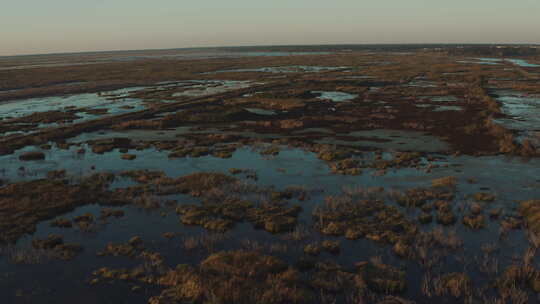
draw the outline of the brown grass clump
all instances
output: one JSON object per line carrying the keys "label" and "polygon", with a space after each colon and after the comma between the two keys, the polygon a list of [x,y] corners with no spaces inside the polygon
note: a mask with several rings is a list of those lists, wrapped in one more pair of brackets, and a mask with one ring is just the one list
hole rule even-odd
{"label": "brown grass clump", "polygon": [[212,189],[232,184],[237,183],[238,179],[222,173],[214,172],[199,172],[176,178],[169,178],[164,173],[159,171],[139,170],[127,171],[121,173],[122,176],[130,178],[137,182],[152,187],[146,187],[145,191],[155,192],[159,194],[186,193],[195,196],[200,196]]}
{"label": "brown grass clump", "polygon": [[[436,200],[441,200],[438,202],[448,201],[446,202],[453,200],[454,198],[453,188],[443,187],[432,187],[430,188],[414,188],[406,190],[404,193],[400,192],[392,192],[391,197],[395,199],[401,206],[412,208],[421,208],[424,212],[431,211],[432,206],[429,202]],[[446,186],[449,182],[445,180],[443,182]]]}
{"label": "brown grass clump", "polygon": [[434,284],[435,288],[435,294],[441,296],[449,295],[455,298],[460,298],[469,296],[472,292],[471,280],[466,274],[462,273],[451,273],[441,276],[440,278],[436,278]]}
{"label": "brown grass clump", "polygon": [[287,267],[285,263],[274,257],[268,256],[263,256],[255,252],[235,251],[237,252],[222,252],[214,254],[201,263],[202,270],[210,272],[235,276],[250,278],[264,277],[272,273],[277,273],[286,270]]}
{"label": "brown grass clump", "polygon": [[352,239],[364,237],[374,241],[394,244],[403,238],[407,238],[413,235],[417,232],[417,227],[415,223],[407,219],[396,207],[387,205],[382,200],[360,200],[353,202],[352,197],[344,196],[338,197],[327,197],[325,206],[316,209],[313,213],[313,220],[317,223],[318,227],[323,234],[339,236],[344,234],[348,238]]}
{"label": "brown grass clump", "polygon": [[98,256],[120,256],[135,257],[141,253],[144,249],[143,242],[141,238],[137,236],[131,238],[128,242],[124,243],[117,244],[113,243],[108,243],[103,251],[98,252]]}
{"label": "brown grass clump", "polygon": [[233,227],[235,222],[245,220],[253,223],[255,227],[262,228],[271,233],[280,233],[294,230],[297,222],[297,217],[302,208],[298,207],[288,207],[281,203],[272,203],[262,204],[257,206],[250,202],[231,198],[225,198],[222,202],[216,203],[206,202],[202,206],[194,205],[184,205],[177,208],[177,213],[181,214],[181,222],[187,225],[200,225],[209,230],[224,231]]}
{"label": "brown grass clump", "polygon": [[126,160],[132,160],[136,159],[137,156],[133,154],[123,154],[122,156],[121,154],[121,159]]}
{"label": "brown grass clump", "polygon": [[405,291],[406,286],[405,271],[396,268],[382,263],[379,259],[371,259],[370,262],[359,265],[359,271],[363,276],[369,288],[377,292],[388,294],[397,293]]}
{"label": "brown grass clump", "polygon": [[516,140],[514,133],[497,124],[490,118],[487,118],[485,124],[490,134],[497,138],[499,148],[499,152],[507,154],[518,155],[525,157],[537,156],[539,152],[537,148],[533,145],[531,141],[527,139],[520,143]]}
{"label": "brown grass clump", "polygon": [[537,235],[540,233],[540,200],[528,200],[530,201],[525,201],[521,203],[518,209],[519,212],[524,218],[528,228],[531,232]]}
{"label": "brown grass clump", "polygon": [[30,265],[34,265],[46,263],[50,261],[58,258],[55,252],[50,250],[35,249],[34,247],[26,248],[21,248],[9,246],[4,247],[0,247],[0,256],[4,256],[8,258],[9,262],[15,264]]}
{"label": "brown grass clump", "polygon": [[252,250],[238,250],[236,251],[221,251],[209,256],[197,266],[179,265],[173,269],[165,269],[163,259],[148,252],[141,252],[137,258],[153,257],[143,268],[139,267],[132,270],[103,268],[93,273],[97,278],[89,281],[93,286],[101,280],[109,281],[116,280],[139,282],[161,286],[165,289],[157,296],[152,297],[148,302],[153,304],[166,303],[252,303],[271,304],[294,303],[324,303],[325,295],[343,293],[361,297],[370,291],[383,294],[404,292],[406,286],[405,271],[384,264],[378,259],[357,263],[357,271],[347,271],[334,262],[317,262],[310,267],[314,271],[307,275],[301,273],[278,258]]}
{"label": "brown grass clump", "polygon": [[496,198],[496,196],[492,194],[484,192],[479,192],[472,195],[473,199],[478,202],[493,202]]}
{"label": "brown grass clump", "polygon": [[254,107],[266,109],[277,110],[290,110],[301,109],[305,107],[305,103],[302,99],[296,98],[289,98],[263,97],[253,96],[248,98],[240,98],[228,100],[224,103],[227,105],[240,105],[245,104],[246,107]]}
{"label": "brown grass clump", "polygon": [[238,180],[222,173],[209,173],[203,172],[201,173],[196,173],[185,176],[175,180],[175,188],[179,189],[182,192],[188,192],[193,195],[198,196],[211,189],[235,182]]}
{"label": "brown grass clump", "polygon": [[81,245],[72,243],[64,243],[62,236],[58,235],[51,234],[45,239],[34,239],[32,242],[32,247],[37,250],[46,250],[50,252],[50,255],[58,259],[67,260],[71,260],[80,253],[83,249]]}
{"label": "brown grass clump", "polygon": [[440,178],[438,179],[432,180],[432,187],[438,188],[439,187],[455,187],[457,183],[457,179],[453,176],[449,176],[447,177]]}
{"label": "brown grass clump", "polygon": [[23,182],[9,185],[0,189],[0,242],[12,242],[16,240],[21,236],[28,233],[33,233],[38,222],[53,218],[60,214],[71,211],[75,208],[86,204],[107,203],[113,200],[113,195],[103,188],[111,181],[110,176],[102,175],[96,175],[85,179],[78,185],[67,185],[63,181],[53,180],[39,180],[28,182]]}
{"label": "brown grass clump", "polygon": [[485,220],[483,215],[479,214],[477,215],[467,215],[463,217],[463,224],[468,227],[472,229],[480,229],[484,227],[485,227]]}
{"label": "brown grass clump", "polygon": [[495,286],[502,297],[508,297],[512,299],[519,300],[512,303],[528,303],[528,294],[520,288],[530,288],[536,292],[540,292],[540,273],[533,268],[531,262],[533,251],[528,250],[525,255],[524,260],[521,264],[509,266],[495,282]]}
{"label": "brown grass clump", "polygon": [[168,272],[157,281],[168,288],[159,295],[150,299],[149,303],[153,304],[188,301],[193,302],[246,303],[266,303],[270,304],[287,303],[311,303],[315,297],[312,291],[306,288],[297,270],[288,268],[284,262],[274,257],[263,255],[257,252],[249,251],[232,251],[213,254],[201,263],[200,268],[196,269],[186,265],[180,265],[175,269]]}
{"label": "brown grass clump", "polygon": [[165,116],[161,121],[161,127],[166,128],[175,127],[191,123],[215,123],[230,122],[246,120],[257,120],[259,116],[241,108],[234,107],[214,106],[208,106],[204,107],[198,107],[193,109],[189,109]]}

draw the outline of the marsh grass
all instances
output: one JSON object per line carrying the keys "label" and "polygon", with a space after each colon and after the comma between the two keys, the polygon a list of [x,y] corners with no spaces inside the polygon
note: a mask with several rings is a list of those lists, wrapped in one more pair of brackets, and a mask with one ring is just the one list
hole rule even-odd
{"label": "marsh grass", "polygon": [[134,203],[137,206],[145,210],[155,210],[160,208],[161,204],[159,200],[151,194],[149,193],[143,193],[143,194],[135,198]]}
{"label": "marsh grass", "polygon": [[184,237],[181,241],[182,248],[186,251],[190,252],[203,250],[208,253],[212,253],[216,251],[220,244],[230,239],[231,235],[228,233],[204,233],[199,235],[191,236]]}
{"label": "marsh grass", "polygon": [[457,184],[457,178],[453,176],[449,176],[445,177],[432,180],[432,187],[438,188],[439,187],[455,187]]}
{"label": "marsh grass", "polygon": [[288,233],[283,236],[283,239],[288,240],[297,241],[302,241],[308,239],[312,236],[314,232],[312,231],[307,227],[305,225],[299,224],[292,231]]}
{"label": "marsh grass", "polygon": [[9,262],[15,264],[32,265],[43,264],[55,259],[57,257],[54,252],[49,250],[45,250],[35,249],[31,247],[29,248],[21,248],[13,246],[8,246],[0,248],[0,256],[5,256]]}
{"label": "marsh grass", "polygon": [[459,237],[455,230],[450,230],[445,233],[443,228],[438,227],[428,232],[420,232],[416,237],[413,243],[414,253],[414,257],[418,259],[419,263],[427,272],[434,267],[439,265],[440,262],[447,256],[454,253],[462,248],[463,242]]}
{"label": "marsh grass", "polygon": [[[471,258],[465,255],[462,241],[455,230],[448,231],[438,227],[431,231],[414,233],[403,237],[413,253],[405,258],[417,259],[425,273],[422,283],[422,291],[429,298],[440,296],[460,298],[464,302],[470,302],[471,293],[463,283],[464,279],[447,278],[436,271],[450,259],[458,261],[466,268],[471,264]],[[298,186],[292,186],[280,191],[270,187],[261,187],[215,174],[198,174],[182,181],[183,190],[201,199],[202,203],[225,204],[233,200],[248,200],[256,205],[261,205],[285,201],[292,197],[302,201],[309,198],[309,190]],[[465,127],[464,131],[471,139],[485,137],[488,141],[494,137],[502,153],[522,153],[512,133],[492,122],[492,115],[500,112],[500,105],[488,96],[480,75],[472,75],[470,87],[465,91],[472,96],[467,97],[467,110],[475,111],[475,105],[482,104],[485,113],[466,118],[484,118],[479,122]],[[351,186],[342,188],[344,195],[327,196],[323,205],[315,208],[313,215],[316,227],[322,228],[332,220],[328,213],[341,211],[361,200],[369,200],[369,204],[382,203],[388,195],[383,188],[368,188]],[[267,252],[279,254],[285,253],[298,243],[317,236],[311,228],[297,224],[294,229],[282,236],[283,242],[265,243],[252,239],[240,240],[240,246],[248,251]],[[225,234],[200,234],[183,238],[180,245],[185,252],[212,253],[221,248],[232,236]],[[155,195],[165,193],[176,186],[175,180],[161,176],[154,179],[149,183],[156,188],[133,198],[134,203],[144,209],[158,209],[161,204]],[[536,234],[528,234],[530,246],[523,254],[518,262],[517,282],[538,278],[534,263],[540,239]],[[500,262],[495,256],[498,252],[495,244],[482,245],[482,255],[475,258],[479,270],[491,277],[499,273]],[[144,116],[129,116],[127,121],[113,120],[94,125],[84,125],[90,128],[100,128],[112,125],[118,128],[162,128],[165,124],[146,120]],[[389,80],[408,82],[418,77],[423,67],[415,67],[410,64],[395,72],[395,66],[373,73],[383,80],[387,75]],[[47,261],[47,254],[37,250],[17,249],[9,250],[3,249],[0,253],[11,260],[29,264]],[[511,300],[517,303],[526,303],[527,293],[514,283],[511,287],[500,289],[501,299],[492,299],[494,303],[504,303]],[[390,303],[410,303],[400,298],[368,295],[347,294],[345,303],[374,303],[380,299]],[[268,300],[272,303],[279,303],[278,296],[288,288],[273,274],[268,280]],[[256,150],[273,157],[283,148],[283,142],[253,144]],[[432,180],[432,188],[456,188],[457,182],[455,177],[450,176]],[[397,166],[404,162],[414,167],[420,167],[420,156],[412,154],[396,155]],[[223,283],[223,290],[232,294],[228,299],[245,300],[237,297],[243,292],[231,281]],[[398,91],[389,86],[380,90],[379,94],[393,97],[402,92],[414,97],[422,92],[418,89],[412,92]],[[334,293],[320,290],[320,303],[340,303],[340,298]],[[216,290],[209,290],[205,295],[206,303],[223,303]],[[97,178],[96,187],[105,190],[111,182],[107,176]],[[143,266],[145,272],[149,272],[160,263],[150,260]],[[174,285],[180,278],[173,277],[163,279],[164,285]],[[422,206],[412,198],[403,207],[415,208]],[[150,80],[171,74],[172,69],[164,66],[168,71],[151,76]],[[441,84],[444,80],[431,72],[430,79]],[[378,256],[371,259],[371,264],[382,265],[382,258]],[[441,64],[437,69],[456,68],[454,64]],[[456,208],[463,213],[469,205],[462,203]],[[396,209],[384,209],[387,216],[397,213]],[[438,94],[449,94],[451,89],[437,89]],[[255,181],[257,176],[249,168],[246,172]],[[426,127],[418,124],[408,124],[412,128]],[[388,163],[381,162],[377,164],[386,167]],[[196,71],[199,67],[187,67]],[[332,123],[333,117],[329,117],[328,123]],[[359,91],[367,90],[360,85]],[[216,64],[207,64],[206,69]],[[333,283],[340,283],[337,277]],[[255,64],[250,59],[247,64]],[[209,117],[217,116],[210,112]],[[276,93],[269,90],[268,95]],[[455,208],[447,205],[443,208]],[[64,136],[61,131],[57,136]],[[479,70],[473,73],[484,73]],[[380,173],[386,170],[381,167]],[[428,169],[436,169],[430,165]],[[292,124],[293,120],[286,122]]]}

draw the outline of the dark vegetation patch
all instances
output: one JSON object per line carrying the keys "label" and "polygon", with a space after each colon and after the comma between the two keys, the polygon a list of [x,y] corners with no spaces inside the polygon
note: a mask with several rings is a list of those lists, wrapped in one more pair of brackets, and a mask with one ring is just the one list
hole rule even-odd
{"label": "dark vegetation patch", "polygon": [[80,206],[88,204],[109,204],[114,203],[112,193],[104,190],[114,177],[106,174],[97,174],[82,181],[77,185],[71,185],[61,180],[39,180],[8,185],[0,189],[0,211],[1,218],[0,225],[1,229],[0,240],[2,243],[9,242],[13,242],[25,234],[31,234],[35,231],[37,223],[56,217],[58,215],[71,211]]}

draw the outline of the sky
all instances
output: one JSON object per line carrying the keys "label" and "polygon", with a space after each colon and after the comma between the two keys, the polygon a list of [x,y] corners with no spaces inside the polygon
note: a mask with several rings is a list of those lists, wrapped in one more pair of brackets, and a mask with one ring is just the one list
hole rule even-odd
{"label": "sky", "polygon": [[87,0],[0,0],[0,56],[5,55],[109,50],[158,49],[215,46],[327,44],[410,43],[540,43],[540,0],[323,0]]}

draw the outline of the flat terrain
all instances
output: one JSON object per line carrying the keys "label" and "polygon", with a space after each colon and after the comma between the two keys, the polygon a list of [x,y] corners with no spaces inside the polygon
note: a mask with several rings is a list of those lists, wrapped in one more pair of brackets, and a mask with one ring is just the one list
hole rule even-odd
{"label": "flat terrain", "polygon": [[354,303],[532,303],[539,300],[540,272],[537,251],[540,244],[540,57],[538,49],[525,47],[449,46],[302,46],[113,52],[0,57],[0,290],[9,303]]}

